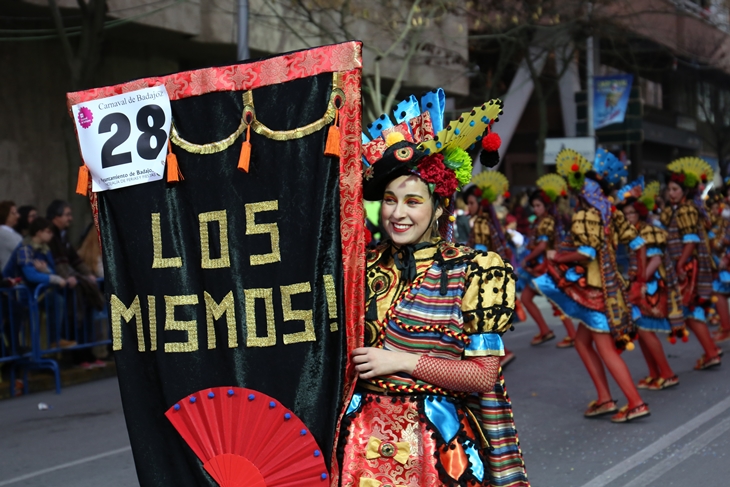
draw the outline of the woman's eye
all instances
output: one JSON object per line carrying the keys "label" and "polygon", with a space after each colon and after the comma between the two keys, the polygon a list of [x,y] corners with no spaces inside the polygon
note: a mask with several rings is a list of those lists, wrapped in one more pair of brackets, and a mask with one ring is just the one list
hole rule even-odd
{"label": "woman's eye", "polygon": [[395,199],[393,198],[387,198],[387,197],[383,199],[383,203],[388,204],[393,204],[395,203]]}
{"label": "woman's eye", "polygon": [[408,200],[407,203],[410,206],[414,206],[420,204],[420,201],[416,200]]}

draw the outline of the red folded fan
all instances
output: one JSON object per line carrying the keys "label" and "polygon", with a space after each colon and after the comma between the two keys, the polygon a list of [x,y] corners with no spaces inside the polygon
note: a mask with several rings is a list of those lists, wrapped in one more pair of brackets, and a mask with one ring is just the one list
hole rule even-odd
{"label": "red folded fan", "polygon": [[166,416],[178,432],[203,463],[204,468],[221,487],[271,487],[326,486],[329,478],[323,456],[314,438],[301,420],[272,397],[255,390],[236,387],[219,387],[199,391],[179,401],[166,412]]}

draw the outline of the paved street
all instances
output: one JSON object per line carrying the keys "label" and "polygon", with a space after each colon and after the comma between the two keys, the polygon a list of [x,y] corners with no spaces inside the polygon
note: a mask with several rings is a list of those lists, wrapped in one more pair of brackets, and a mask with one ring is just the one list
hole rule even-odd
{"label": "paved street", "polygon": [[[671,364],[682,382],[676,388],[658,392],[644,392],[643,398],[652,406],[652,416],[631,424],[615,425],[608,418],[587,420],[582,417],[583,410],[594,397],[593,387],[575,351],[555,349],[556,339],[537,348],[528,345],[537,328],[529,322],[517,325],[516,331],[507,335],[506,342],[518,357],[505,371],[531,482],[534,487],[615,487],[728,486],[730,468],[730,363],[712,371],[696,372],[691,369],[701,352],[697,341],[673,346],[666,344]],[[128,443],[116,380],[108,379],[65,389],[60,397],[48,392],[0,402],[0,487],[128,487],[137,485],[132,458]],[[643,359],[638,349],[624,354],[636,379],[646,374]],[[551,317],[558,338],[565,334],[561,324]],[[38,411],[38,402],[48,403],[53,409]],[[618,388],[614,385],[614,397],[621,398]]]}

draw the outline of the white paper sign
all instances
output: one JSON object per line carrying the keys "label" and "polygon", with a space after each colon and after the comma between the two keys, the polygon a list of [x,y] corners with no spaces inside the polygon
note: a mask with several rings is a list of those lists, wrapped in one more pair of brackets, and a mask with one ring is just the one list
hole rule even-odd
{"label": "white paper sign", "polygon": [[167,142],[171,125],[171,107],[169,97],[164,86],[157,86],[82,103],[72,106],[79,141],[83,158],[91,174],[93,192],[109,190],[158,180],[163,178],[167,152]]}

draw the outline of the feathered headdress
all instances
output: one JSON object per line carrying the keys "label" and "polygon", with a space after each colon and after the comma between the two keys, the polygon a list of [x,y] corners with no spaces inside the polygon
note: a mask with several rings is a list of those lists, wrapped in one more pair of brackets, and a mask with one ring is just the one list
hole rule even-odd
{"label": "feathered headdress", "polygon": [[582,155],[572,149],[563,149],[556,155],[556,166],[558,174],[565,178],[569,186],[574,190],[578,191],[582,189],[585,181],[585,174],[593,169],[591,163]]}
{"label": "feathered headdress", "polygon": [[670,181],[674,182],[686,189],[696,189],[700,184],[704,184],[714,179],[714,172],[711,166],[705,161],[698,157],[683,157],[672,162],[666,167],[670,172]]}
{"label": "feathered headdress", "polygon": [[593,168],[598,178],[603,180],[614,186],[622,183],[622,180],[628,176],[628,172],[624,165],[616,156],[602,148],[600,148],[596,151],[596,155],[593,164]]}
{"label": "feathered headdress", "polygon": [[536,180],[536,185],[548,199],[550,203],[554,203],[558,197],[567,195],[567,185],[565,179],[556,174],[547,174]]}
{"label": "feathered headdress", "polygon": [[489,203],[493,203],[499,195],[509,196],[508,191],[509,187],[509,183],[507,179],[500,171],[488,170],[481,172],[474,177],[472,182],[476,185],[481,192],[480,196],[483,200],[487,200]]}
{"label": "feathered headdress", "polygon": [[452,121],[443,129],[443,105],[445,98],[441,89],[427,93],[422,99],[420,109],[414,95],[399,104],[393,112],[397,125],[385,114],[368,126],[372,141],[363,134],[363,159],[367,168],[364,175],[364,198],[370,200],[381,199],[385,188],[395,175],[412,173],[417,175],[427,183],[431,192],[442,198],[451,198],[458,188],[465,186],[471,179],[472,161],[466,150],[482,140],[485,133],[502,112],[502,101],[492,100],[461,115],[458,120]]}
{"label": "feathered headdress", "polygon": [[622,207],[630,204],[642,218],[646,218],[648,215],[656,206],[655,200],[658,195],[661,187],[657,181],[653,181],[645,185],[643,175],[636,180],[629,183],[618,191],[617,198],[617,206]]}

